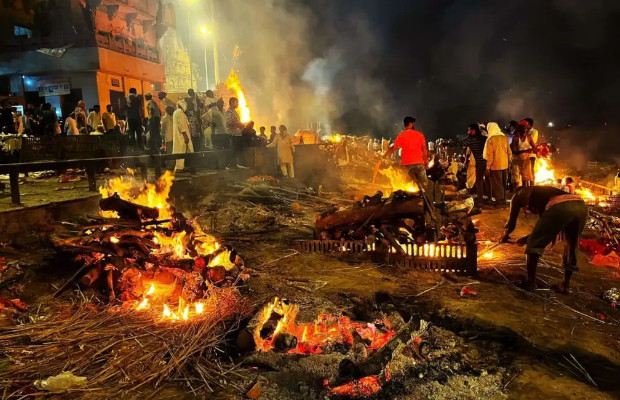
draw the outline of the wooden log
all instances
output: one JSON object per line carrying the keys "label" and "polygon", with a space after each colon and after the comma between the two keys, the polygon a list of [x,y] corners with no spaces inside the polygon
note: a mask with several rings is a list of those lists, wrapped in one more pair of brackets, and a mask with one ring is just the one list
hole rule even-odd
{"label": "wooden log", "polygon": [[424,214],[424,202],[422,198],[416,196],[403,200],[396,200],[391,202],[363,207],[355,208],[348,208],[320,218],[316,222],[316,228],[319,232],[349,225],[363,224],[367,222],[372,223],[373,221],[390,220],[394,220],[402,218],[411,218]]}
{"label": "wooden log", "polygon": [[121,219],[127,219],[139,221],[145,219],[155,219],[159,217],[159,210],[155,208],[152,208],[140,205],[124,200],[116,192],[114,195],[99,201],[100,209],[106,211],[116,211]]}
{"label": "wooden log", "polygon": [[91,286],[97,281],[104,269],[103,265],[100,264],[90,269],[85,275],[80,278],[80,283],[84,285],[89,287]]}

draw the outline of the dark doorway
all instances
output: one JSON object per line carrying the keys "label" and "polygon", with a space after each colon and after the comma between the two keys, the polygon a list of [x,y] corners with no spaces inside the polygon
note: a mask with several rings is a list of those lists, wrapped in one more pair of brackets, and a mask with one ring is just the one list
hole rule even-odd
{"label": "dark doorway", "polygon": [[118,119],[125,119],[126,113],[126,106],[127,104],[125,96],[122,92],[114,91],[110,91],[110,99],[113,110]]}

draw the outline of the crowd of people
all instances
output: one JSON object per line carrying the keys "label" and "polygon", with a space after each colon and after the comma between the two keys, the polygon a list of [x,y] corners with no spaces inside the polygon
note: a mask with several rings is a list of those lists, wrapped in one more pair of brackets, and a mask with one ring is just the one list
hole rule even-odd
{"label": "crowd of people", "polygon": [[[237,98],[230,97],[226,110],[223,98],[216,99],[213,91],[207,90],[201,99],[193,89],[188,89],[187,95],[176,102],[169,99],[166,92],[158,92],[156,100],[151,93],[139,95],[137,89],[130,88],[123,111],[124,115],[117,116],[112,105],[107,105],[103,113],[99,104],[88,109],[84,100],[78,101],[72,112],[61,122],[51,104],[46,103],[37,108],[27,108],[23,116],[15,108],[6,107],[1,110],[1,126],[4,133],[40,136],[69,135],[119,135],[124,152],[131,151],[141,153],[146,151],[152,154],[163,152],[170,154],[188,153],[219,148],[232,148],[232,156],[226,168],[243,167],[242,150],[248,147],[268,147],[277,149],[278,165],[284,177],[294,178],[293,156],[294,152],[293,140],[285,125],[271,126],[268,135],[265,126],[261,126],[257,134],[254,121],[242,122],[238,112],[239,103]],[[181,159],[174,164],[177,170],[192,169]]]}
{"label": "crowd of people", "polygon": [[578,270],[577,263],[578,241],[587,220],[588,210],[581,196],[574,194],[574,181],[569,177],[549,185],[536,185],[535,168],[537,156],[546,157],[550,150],[534,127],[534,121],[530,118],[510,122],[503,133],[496,122],[476,123],[467,126],[467,138],[460,143],[466,154],[453,156],[445,149],[430,147],[422,133],[415,129],[415,118],[405,116],[404,129],[396,138],[393,145],[384,153],[384,157],[390,157],[400,149],[401,165],[408,169],[410,178],[418,184],[423,194],[426,192],[429,175],[433,179],[447,179],[470,190],[479,209],[489,203],[499,207],[507,207],[506,191],[510,187],[513,193],[510,203],[510,211],[500,243],[506,243],[515,229],[520,211],[524,209],[540,217],[530,234],[517,240],[517,244],[526,245],[527,278],[520,285],[527,290],[533,290],[537,287],[536,272],[539,259],[548,245],[555,242],[559,234],[563,231],[566,241],[564,252],[564,281],[553,287],[558,293],[568,294],[571,275]]}

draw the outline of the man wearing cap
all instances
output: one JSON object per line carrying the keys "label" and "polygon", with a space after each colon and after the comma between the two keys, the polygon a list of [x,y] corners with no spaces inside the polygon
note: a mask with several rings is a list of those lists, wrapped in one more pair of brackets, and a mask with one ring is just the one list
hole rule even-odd
{"label": "man wearing cap", "polygon": [[401,165],[409,170],[410,177],[417,183],[421,190],[425,191],[428,179],[426,173],[426,168],[428,164],[428,152],[426,140],[422,132],[414,129],[416,119],[412,117],[408,116],[404,118],[404,124],[405,130],[398,135],[393,145],[383,156],[385,158],[390,157],[398,148],[402,149],[401,158]]}

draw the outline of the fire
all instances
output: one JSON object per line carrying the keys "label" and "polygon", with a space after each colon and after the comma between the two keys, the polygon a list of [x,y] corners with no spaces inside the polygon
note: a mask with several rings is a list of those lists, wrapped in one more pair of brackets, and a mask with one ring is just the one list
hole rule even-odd
{"label": "fire", "polygon": [[534,166],[535,178],[535,184],[552,184],[556,181],[554,169],[550,168],[549,162],[543,158],[537,158]]}
{"label": "fire", "polygon": [[589,203],[595,203],[597,200],[597,198],[589,189],[585,188],[577,188],[576,190],[575,188],[575,193],[581,196],[584,200],[585,201]]}
{"label": "fire", "polygon": [[[159,209],[159,219],[169,219],[172,215],[171,211],[168,205],[168,198],[174,179],[174,174],[167,170],[154,184],[150,183],[145,184],[133,177],[129,177],[121,176],[113,178],[107,181],[107,186],[99,188],[102,198],[108,198],[116,193],[123,199],[144,206]],[[102,213],[107,217],[113,217],[115,213]]]}
{"label": "fire", "polygon": [[[279,334],[288,334],[297,338],[297,345],[293,348],[288,350],[289,353],[308,354],[319,354],[323,352],[325,347],[335,344],[340,344],[352,346],[354,341],[353,330],[364,340],[364,344],[367,350],[374,351],[385,345],[396,333],[385,323],[379,321],[372,323],[357,322],[343,316],[338,317],[324,314],[319,315],[316,321],[307,323],[297,323],[296,318],[300,308],[296,305],[288,303],[276,297],[273,301],[263,308],[259,315],[257,323],[253,333],[257,351],[268,351],[276,347],[276,339]],[[269,326],[274,323],[277,318],[275,326]]]}
{"label": "fire", "polygon": [[378,172],[389,179],[391,187],[391,191],[403,190],[411,193],[415,193],[419,191],[417,184],[413,183],[411,178],[405,170],[392,166],[385,169],[380,169]]}
{"label": "fire", "polygon": [[226,87],[231,90],[235,91],[235,96],[239,101],[240,120],[244,123],[251,121],[251,113],[245,95],[244,90],[242,86],[238,76],[234,69],[232,69],[225,83]]}
{"label": "fire", "polygon": [[136,309],[138,310],[142,310],[148,308],[148,299],[146,296],[139,304]]}
{"label": "fire", "polygon": [[325,136],[322,138],[324,141],[328,141],[332,143],[338,143],[342,142],[343,138],[343,137],[341,134],[337,133],[336,134]]}
{"label": "fire", "polygon": [[494,255],[493,252],[488,252],[486,253],[485,253],[483,257],[486,259],[492,259]]}

